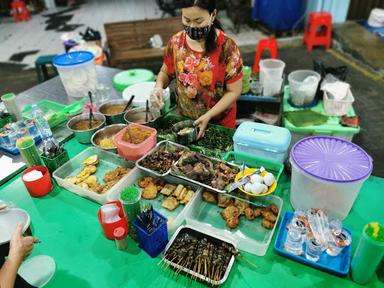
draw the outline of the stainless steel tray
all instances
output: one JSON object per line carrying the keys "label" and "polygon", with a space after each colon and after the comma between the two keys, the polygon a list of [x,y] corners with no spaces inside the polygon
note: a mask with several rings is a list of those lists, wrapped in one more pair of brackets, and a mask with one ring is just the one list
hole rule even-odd
{"label": "stainless steel tray", "polygon": [[[195,272],[189,269],[175,263],[163,257],[164,261],[170,266],[171,266],[177,270],[182,271],[188,274],[193,278],[197,278],[212,285],[220,285],[224,283],[227,279],[231,270],[235,260],[235,256],[233,254],[231,258],[223,277],[219,281],[215,281],[210,278],[203,275]],[[190,229],[202,234],[218,239],[220,241],[225,242],[232,245],[237,251],[237,248],[235,244],[227,239],[221,237],[213,234],[208,234],[201,231],[189,225],[183,225],[178,228],[175,233],[171,239],[168,243],[164,251],[164,256],[172,245],[176,238],[183,229]]]}
{"label": "stainless steel tray", "polygon": [[[170,174],[181,179],[188,181],[197,185],[199,185],[208,189],[212,191],[214,191],[218,193],[227,193],[227,191],[226,190],[222,190],[215,188],[212,187],[208,185],[195,180],[189,178],[172,170],[171,170]],[[209,157],[197,152],[194,152],[210,160],[215,164],[219,162],[222,162],[226,164],[227,166],[239,168],[239,166],[235,164],[218,159],[217,158]],[[179,161],[175,162],[174,166],[177,166],[178,162]],[[229,183],[227,184],[232,184],[230,183]]]}
{"label": "stainless steel tray", "polygon": [[175,147],[180,148],[184,150],[191,150],[187,147],[170,141],[165,140],[160,142],[151,150],[138,160],[136,162],[136,167],[137,167],[142,170],[147,172],[158,177],[163,177],[167,175],[171,172],[171,169],[170,169],[165,173],[161,174],[156,171],[150,169],[145,167],[140,164],[145,158],[153,153],[158,150],[165,145],[171,145]]}

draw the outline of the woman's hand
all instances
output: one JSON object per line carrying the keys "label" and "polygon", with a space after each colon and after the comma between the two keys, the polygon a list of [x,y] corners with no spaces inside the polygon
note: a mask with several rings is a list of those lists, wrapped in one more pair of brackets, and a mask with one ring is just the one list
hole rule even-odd
{"label": "woman's hand", "polygon": [[152,107],[161,109],[164,105],[164,101],[163,97],[164,93],[164,89],[156,87],[152,90],[152,91],[150,95],[150,103]]}
{"label": "woman's hand", "polygon": [[27,256],[31,253],[35,243],[39,243],[38,239],[30,236],[26,237],[23,236],[23,223],[19,222],[14,233],[13,234],[10,242],[10,246],[8,258],[9,258],[15,261],[20,262]]}
{"label": "woman's hand", "polygon": [[207,113],[205,113],[205,114],[198,118],[194,123],[194,125],[198,127],[198,134],[197,139],[204,137],[206,129],[207,129],[208,124],[211,119],[211,116]]}

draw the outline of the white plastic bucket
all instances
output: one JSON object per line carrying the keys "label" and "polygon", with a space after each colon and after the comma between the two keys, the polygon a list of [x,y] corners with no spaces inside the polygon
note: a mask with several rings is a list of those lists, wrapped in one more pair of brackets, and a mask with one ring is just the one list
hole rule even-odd
{"label": "white plastic bucket", "polygon": [[313,177],[297,167],[290,158],[290,162],[292,166],[290,201],[295,210],[302,210],[304,211],[311,208],[320,208],[327,211],[328,215],[342,220],[346,218],[350,211],[355,201],[364,182],[369,176],[359,181],[347,183],[337,183],[322,181]]}
{"label": "white plastic bucket", "polygon": [[56,56],[53,61],[53,63],[57,69],[64,87],[69,98],[70,97],[77,98],[88,97],[88,92],[91,91],[92,93],[96,91],[97,83],[97,77],[93,54],[89,52],[85,51],[77,51]]}
{"label": "white plastic bucket", "polygon": [[280,94],[282,88],[282,84],[283,80],[282,77],[285,66],[284,62],[278,59],[265,59],[260,61],[260,82],[263,87],[263,96],[275,96]]}
{"label": "white plastic bucket", "polygon": [[[297,70],[292,72],[288,75],[288,79],[290,88],[290,99],[294,105],[299,106],[309,104],[313,101],[316,93],[319,82],[321,78],[320,74],[314,71],[310,70]],[[310,76],[317,78],[315,80],[307,84],[302,82]]]}

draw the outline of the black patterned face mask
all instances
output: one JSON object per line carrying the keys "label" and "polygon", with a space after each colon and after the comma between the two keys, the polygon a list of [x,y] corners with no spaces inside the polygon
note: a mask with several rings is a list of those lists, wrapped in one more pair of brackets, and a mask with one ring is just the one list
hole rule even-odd
{"label": "black patterned face mask", "polygon": [[184,29],[187,34],[191,39],[195,40],[199,40],[206,39],[210,31],[211,27],[211,25],[204,27],[193,27],[184,25]]}

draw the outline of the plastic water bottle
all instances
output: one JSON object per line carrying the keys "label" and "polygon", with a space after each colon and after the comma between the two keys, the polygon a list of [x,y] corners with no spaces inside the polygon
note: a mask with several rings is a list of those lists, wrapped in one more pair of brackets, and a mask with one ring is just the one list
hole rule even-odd
{"label": "plastic water bottle", "polygon": [[35,104],[33,104],[32,107],[32,115],[35,121],[36,125],[41,137],[43,142],[45,142],[53,139],[53,134],[49,126],[48,121],[44,118],[44,114],[42,110]]}

